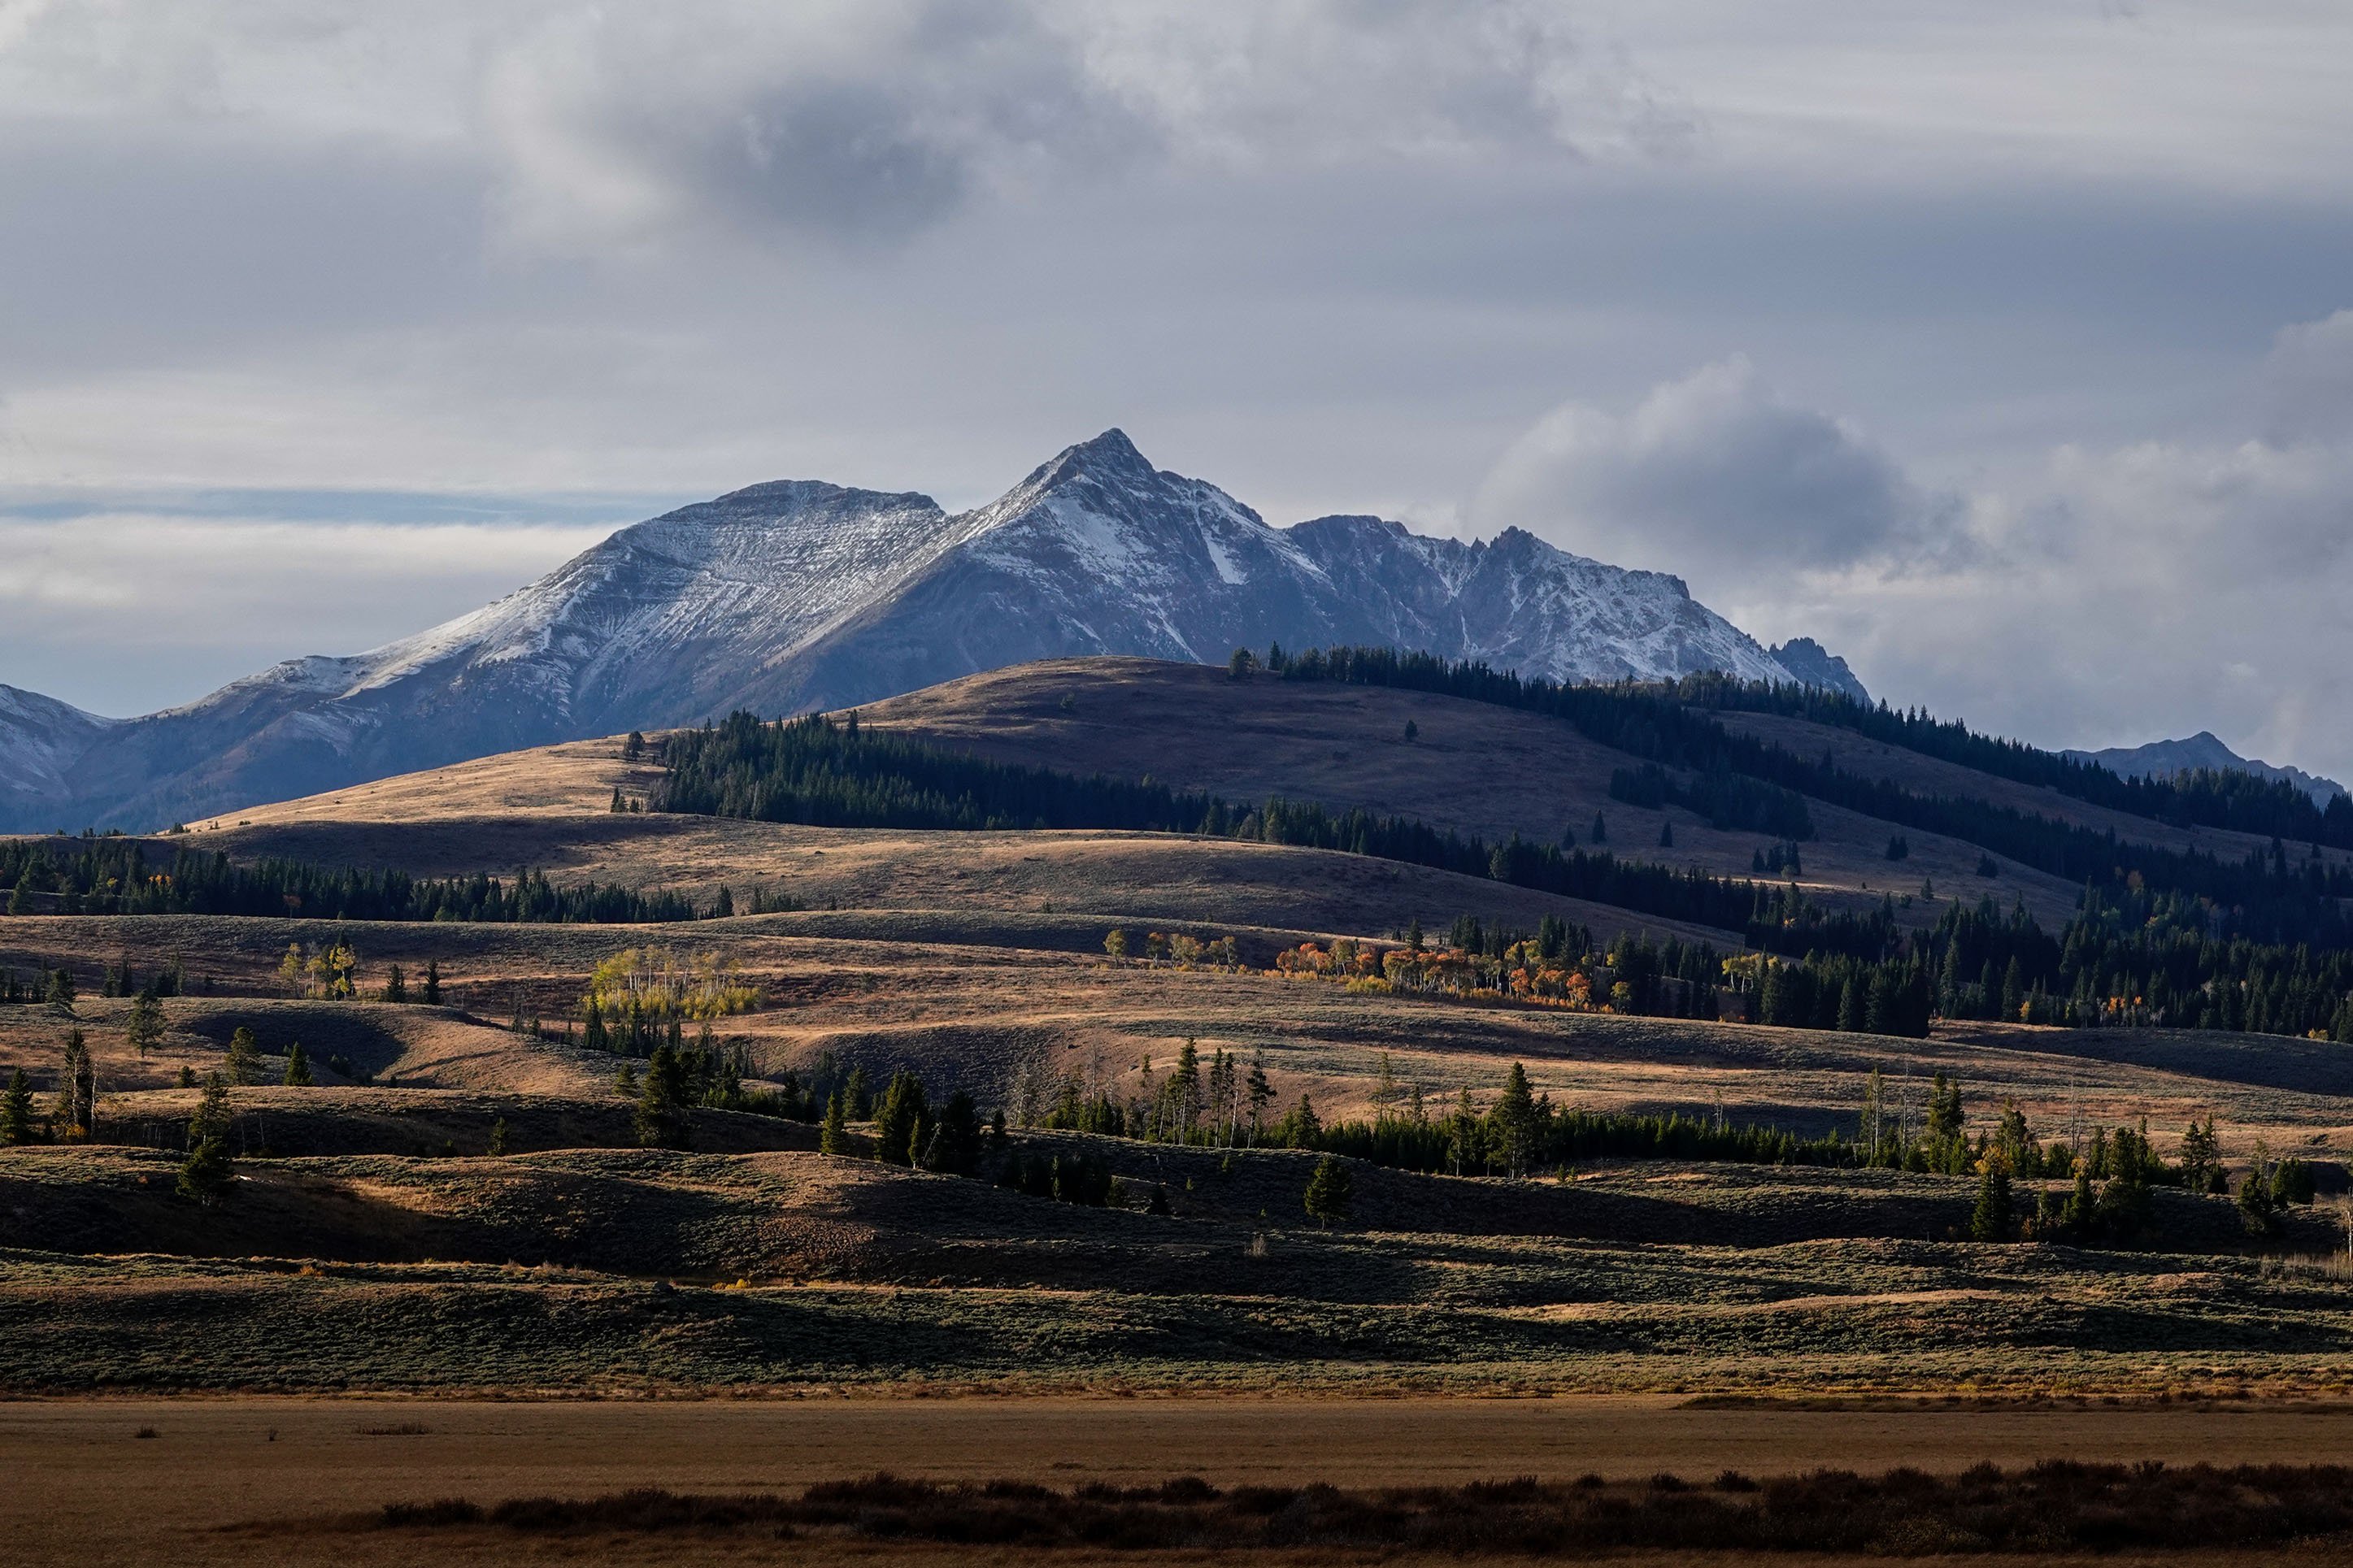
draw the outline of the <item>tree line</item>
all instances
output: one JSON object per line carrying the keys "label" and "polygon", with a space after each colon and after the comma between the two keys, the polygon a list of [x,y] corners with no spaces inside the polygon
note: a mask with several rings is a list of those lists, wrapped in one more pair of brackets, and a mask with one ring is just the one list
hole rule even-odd
{"label": "tree line", "polygon": [[[1261,662],[1282,679],[1380,686],[1453,696],[1559,718],[1588,738],[1660,766],[1709,777],[1738,775],[1914,829],[1961,838],[2031,868],[2073,881],[2169,887],[2211,900],[2235,931],[2255,940],[2338,946],[2353,942],[2342,900],[2353,897],[2353,871],[2288,855],[2285,834],[2267,850],[2238,859],[2123,842],[2112,832],[2101,832],[1976,798],[1919,794],[1893,782],[1845,773],[1831,757],[1806,758],[1769,742],[1731,731],[1711,715],[1746,703],[1776,712],[1774,689],[1710,674],[1677,681],[1567,684],[1494,669],[1482,661],[1449,661],[1430,654],[1347,646],[1286,655],[1277,645]],[[2316,810],[2292,835],[2301,842],[2327,842]],[[2059,759],[2053,776],[2081,779],[2086,766]],[[2184,792],[2137,795],[2144,805],[2164,805]],[[2032,749],[1989,742],[1992,760]],[[1934,721],[1903,731],[1933,739]],[[2353,826],[2353,805],[2339,816]]]}
{"label": "tree line", "polygon": [[2322,807],[2295,784],[2236,770],[2195,769],[2165,776],[2126,777],[2106,767],[2021,742],[1973,732],[1962,720],[1940,721],[1921,709],[1899,710],[1818,688],[1739,681],[1719,673],[1687,676],[1674,684],[1680,700],[1718,710],[1773,713],[1849,730],[1873,740],[2126,813],[2184,826],[2208,826],[2353,849],[2353,801],[2338,795]]}
{"label": "tree line", "polygon": [[224,853],[176,848],[168,861],[151,860],[144,842],[120,837],[57,841],[41,839],[0,841],[0,887],[9,889],[8,912],[31,912],[33,894],[54,894],[58,911],[68,914],[197,914],[265,916],[321,920],[553,923],[654,923],[685,921],[733,912],[726,889],[708,910],[678,892],[644,892],[591,882],[558,887],[536,868],[521,868],[506,879],[485,875],[424,879],[396,869],[367,870],[277,858],[235,863]]}

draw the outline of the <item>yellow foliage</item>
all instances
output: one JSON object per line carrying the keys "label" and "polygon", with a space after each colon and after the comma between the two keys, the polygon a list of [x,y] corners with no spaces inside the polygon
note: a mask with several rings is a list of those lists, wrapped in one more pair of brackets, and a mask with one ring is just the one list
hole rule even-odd
{"label": "yellow foliage", "polygon": [[684,963],[667,947],[622,950],[603,960],[592,973],[587,997],[607,1015],[628,1013],[633,1000],[642,1016],[658,1019],[706,1020],[752,1011],[760,1001],[758,990],[742,979],[740,960],[707,952]]}

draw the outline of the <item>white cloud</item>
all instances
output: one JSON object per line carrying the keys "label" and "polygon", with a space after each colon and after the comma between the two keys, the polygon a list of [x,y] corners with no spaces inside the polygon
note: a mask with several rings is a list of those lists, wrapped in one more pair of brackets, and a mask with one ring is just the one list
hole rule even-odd
{"label": "white cloud", "polygon": [[1935,510],[1888,455],[1848,422],[1792,404],[1766,384],[1746,358],[1736,356],[1656,388],[1622,417],[1584,403],[1567,403],[1544,417],[1505,452],[1481,487],[1468,521],[1482,533],[1514,524],[1579,553],[1662,570],[1687,570],[1695,554],[1771,570],[1814,569],[1878,558],[1918,544]]}

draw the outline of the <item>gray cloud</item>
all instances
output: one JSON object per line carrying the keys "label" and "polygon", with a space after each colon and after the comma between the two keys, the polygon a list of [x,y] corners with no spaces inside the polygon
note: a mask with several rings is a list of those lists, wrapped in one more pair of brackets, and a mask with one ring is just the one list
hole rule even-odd
{"label": "gray cloud", "polygon": [[2295,324],[2279,331],[2263,367],[2263,390],[2267,436],[2277,443],[2353,437],[2353,310],[2340,310],[2320,321]]}
{"label": "gray cloud", "polygon": [[[387,524],[442,494],[708,493],[781,475],[929,489],[953,505],[988,496],[1062,442],[1120,423],[1160,462],[1217,479],[1276,518],[1366,509],[1446,527],[1524,521],[1578,548],[1671,570],[1765,636],[1823,635],[1885,693],[2061,743],[2208,728],[2294,761],[2346,770],[2345,446],[2344,255],[2352,239],[2351,13],[2278,0],[2219,10],[2156,1],[2119,26],[2096,6],[2008,0],[1930,7],[1688,0],[1603,11],[1550,0],[699,0],[624,8],[565,0],[111,0],[107,5],[16,2],[0,21],[0,498],[63,497],[94,574],[113,555],[134,599],[109,606],[10,590],[0,677],[111,709],[192,696],[216,673],[407,629],[530,573],[541,557],[491,535],[413,533],[381,550],[329,531],[332,592],[302,579],[304,528],[368,520],[290,500],[194,517],[188,489],[373,490]],[[173,606],[233,603],[238,647]],[[206,531],[221,518],[300,524],[284,536]],[[136,626],[141,652],[108,654],[108,626]]]}

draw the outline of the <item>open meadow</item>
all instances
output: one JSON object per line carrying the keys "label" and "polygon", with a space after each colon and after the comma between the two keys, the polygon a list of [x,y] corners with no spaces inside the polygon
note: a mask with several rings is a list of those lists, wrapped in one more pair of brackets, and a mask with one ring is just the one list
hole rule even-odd
{"label": "open meadow", "polygon": [[[293,891],[265,912],[112,912],[29,890],[0,921],[0,1076],[25,1074],[0,1181],[0,1425],[26,1559],[229,1561],[708,1560],[1088,1560],[1038,1521],[975,1536],[977,1492],[818,1505],[774,1498],[888,1468],[922,1482],[1045,1485],[1070,1508],[1160,1510],[1134,1547],[1446,1555],[1438,1494],[1283,1544],[1239,1500],[1250,1487],[1448,1485],[1532,1475],[1550,1530],[1650,1519],[1622,1547],[1702,1562],[1716,1546],[1664,1531],[1663,1482],[1913,1466],[1945,1476],[2059,1458],[2113,1463],[2333,1465],[2353,1429],[2347,1164],[2353,1163],[2353,1056],[2326,1037],[1938,1016],[1924,1031],[1744,1023],[1736,993],[1682,980],[1629,998],[1645,951],[1737,952],[1728,929],[1364,853],[1157,830],[828,826],[621,808],[662,788],[662,770],[612,739],[495,758],[234,815],[141,847],[422,879],[516,875],[684,900],[655,919],[328,918]],[[1365,803],[1493,837],[1539,795],[1538,831],[1609,811],[1609,756],[1456,699],[1144,674],[1113,661],[971,682],[877,707],[869,727],[1113,772],[1153,769],[1240,797],[1359,781]],[[2103,1539],[2079,1520],[2033,1533],[1952,1522],[2010,1499],[1913,1500],[1942,1522],[1817,1540],[1736,1488],[1706,1493],[1723,1551],[2073,1547]],[[1883,825],[1821,808],[1804,885],[1828,907],[1885,908]],[[725,1520],[612,1513],[501,1524],[513,1498],[592,1499],[637,1488],[751,1499]],[[1171,759],[1152,744],[1241,702],[1265,742]],[[1697,866],[1743,870],[1756,839],[1690,820],[1672,834]],[[1534,986],[1538,927],[1587,942],[1572,985]],[[2010,926],[2073,897],[2053,878],[2003,874]],[[1920,837],[1905,877],[1968,879],[1976,855]],[[1217,1494],[1110,1498],[1192,1474]],[[440,1499],[465,1509],[383,1521],[385,1505]]]}

